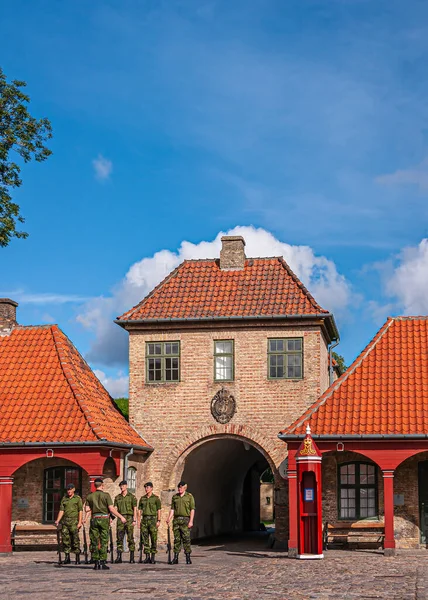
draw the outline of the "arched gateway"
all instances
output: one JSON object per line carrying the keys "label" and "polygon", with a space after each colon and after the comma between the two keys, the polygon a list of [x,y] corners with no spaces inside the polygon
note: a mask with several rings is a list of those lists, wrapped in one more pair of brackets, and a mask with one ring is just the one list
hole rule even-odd
{"label": "arched gateway", "polygon": [[276,547],[285,547],[288,533],[287,480],[280,466],[286,458],[286,447],[277,437],[283,423],[291,423],[328,388],[328,346],[338,335],[333,316],[319,306],[281,257],[246,259],[244,251],[245,241],[240,237],[223,237],[220,259],[185,261],[139,304],[116,320],[129,332],[130,399],[129,406],[130,422],[154,448],[137,477],[137,488],[142,491],[143,479],[151,479],[162,496],[165,515],[178,481],[184,477],[196,499],[195,537],[259,528],[260,521],[260,475],[269,467],[273,474],[274,495],[269,498],[274,506]]}

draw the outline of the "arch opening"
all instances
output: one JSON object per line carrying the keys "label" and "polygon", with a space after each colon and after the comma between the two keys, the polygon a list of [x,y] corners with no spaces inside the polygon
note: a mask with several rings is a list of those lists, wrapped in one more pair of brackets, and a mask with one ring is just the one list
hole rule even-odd
{"label": "arch opening", "polygon": [[246,440],[226,438],[209,439],[195,448],[185,458],[182,478],[188,485],[188,490],[195,496],[196,508],[192,538],[197,539],[220,535],[260,530],[261,516],[261,503],[266,502],[273,506],[273,485],[272,492],[261,497],[261,476],[270,466],[265,456],[254,446]]}

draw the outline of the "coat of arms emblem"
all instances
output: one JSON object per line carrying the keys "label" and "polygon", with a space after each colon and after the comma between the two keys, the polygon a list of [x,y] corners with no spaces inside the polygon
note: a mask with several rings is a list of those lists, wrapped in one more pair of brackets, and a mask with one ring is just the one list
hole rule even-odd
{"label": "coat of arms emblem", "polygon": [[211,413],[215,420],[222,424],[226,424],[231,420],[234,415],[236,411],[236,403],[234,398],[227,389],[223,388],[216,393],[211,402]]}

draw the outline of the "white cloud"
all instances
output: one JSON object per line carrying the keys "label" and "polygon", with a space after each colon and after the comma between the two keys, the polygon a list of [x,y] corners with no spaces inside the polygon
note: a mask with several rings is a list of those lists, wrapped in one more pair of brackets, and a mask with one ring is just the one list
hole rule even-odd
{"label": "white cloud", "polygon": [[428,191],[428,156],[419,164],[413,167],[407,169],[399,170],[391,174],[385,174],[376,178],[376,182],[385,185],[413,185],[418,187],[420,191]]}
{"label": "white cloud", "polygon": [[56,323],[56,318],[48,313],[44,313],[42,316],[42,322],[47,323]]}
{"label": "white cloud", "polygon": [[95,175],[97,179],[102,181],[108,179],[112,171],[113,163],[108,159],[99,154],[97,158],[92,161],[93,166],[95,171]]}
{"label": "white cloud", "polygon": [[389,295],[397,298],[401,311],[408,315],[421,315],[428,314],[428,239],[426,238],[420,242],[418,246],[405,248],[398,257],[399,263],[387,281],[386,286],[386,290]]}
{"label": "white cloud", "polygon": [[128,343],[127,334],[120,327],[113,323],[113,319],[139,302],[164,278],[185,259],[206,258],[215,258],[219,256],[222,235],[242,235],[246,241],[246,253],[247,257],[282,256],[322,306],[337,315],[345,312],[350,302],[351,296],[350,285],[344,277],[338,273],[334,262],[322,256],[316,256],[309,246],[292,246],[279,240],[266,230],[249,226],[238,226],[226,232],[220,232],[212,242],[203,241],[195,244],[184,240],[176,253],[163,249],[148,258],[144,258],[131,266],[125,277],[112,291],[111,296],[95,298],[86,303],[77,319],[83,326],[95,333],[95,339],[87,355],[89,361],[97,364],[114,365],[126,364]]}
{"label": "white cloud", "polygon": [[39,304],[41,305],[48,304],[83,303],[89,301],[90,297],[81,296],[70,294],[44,293],[30,293],[19,290],[15,290],[11,291],[0,291],[0,297],[8,297],[22,304]]}
{"label": "white cloud", "polygon": [[103,371],[96,369],[94,371],[95,374],[113,398],[128,397],[129,385],[129,378],[126,376],[119,373],[119,377],[116,378],[107,376]]}

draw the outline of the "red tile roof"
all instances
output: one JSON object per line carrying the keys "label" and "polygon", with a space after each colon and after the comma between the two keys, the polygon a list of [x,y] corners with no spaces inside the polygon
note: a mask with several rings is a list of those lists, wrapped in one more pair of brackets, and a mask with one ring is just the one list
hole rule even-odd
{"label": "red tile roof", "polygon": [[285,438],[296,435],[303,436],[308,422],[314,436],[407,435],[428,435],[428,317],[390,317],[373,339],[349,368],[304,414],[280,434]]}
{"label": "red tile roof", "polygon": [[223,317],[228,318],[262,317],[302,315],[329,315],[328,311],[322,309],[309,292],[291,270],[282,257],[246,259],[244,268],[240,270],[221,270],[219,260],[186,260],[136,306],[119,317],[116,322],[165,319],[194,319]]}
{"label": "red tile roof", "polygon": [[0,443],[73,442],[91,442],[104,441],[150,448],[118,411],[108,393],[66,335],[55,325],[30,327],[16,326],[9,335],[0,338]]}

